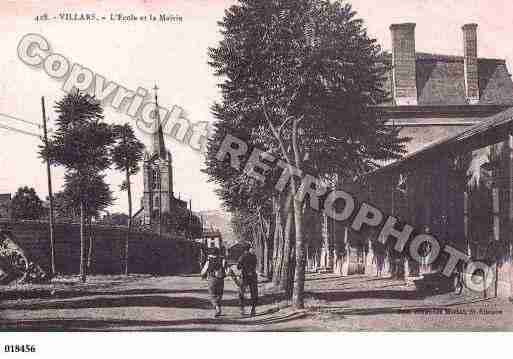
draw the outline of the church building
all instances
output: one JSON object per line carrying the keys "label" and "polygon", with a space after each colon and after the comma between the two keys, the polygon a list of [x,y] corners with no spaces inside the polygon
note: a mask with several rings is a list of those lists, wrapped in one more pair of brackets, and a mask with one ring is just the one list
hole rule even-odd
{"label": "church building", "polygon": [[[143,196],[141,200],[141,208],[134,217],[136,222],[146,225],[150,225],[159,223],[161,214],[168,213],[172,213],[174,209],[179,207],[187,209],[187,202],[175,197],[173,187],[173,169],[172,154],[166,147],[164,139],[163,130],[158,111],[156,111],[156,130],[153,134],[151,143],[144,155],[143,166],[143,181],[144,187]],[[157,109],[158,107],[158,100],[156,92],[155,94],[155,103]]]}

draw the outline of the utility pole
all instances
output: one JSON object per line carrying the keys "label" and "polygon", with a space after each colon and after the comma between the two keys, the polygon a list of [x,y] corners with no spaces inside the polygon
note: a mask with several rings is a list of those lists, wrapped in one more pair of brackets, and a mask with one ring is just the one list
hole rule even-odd
{"label": "utility pole", "polygon": [[[54,230],[54,222],[53,199],[52,181],[51,174],[51,170],[50,161],[51,160],[47,159],[47,178],[48,182],[49,204],[49,231],[50,241],[51,263],[51,276],[54,277],[56,273],[55,260],[55,253]],[[45,102],[44,97],[41,97],[42,114],[43,128],[43,138],[46,150],[48,148],[47,122],[45,107]]]}
{"label": "utility pole", "polygon": [[192,240],[193,235],[192,234],[192,199],[190,199],[189,202],[189,207],[188,224],[188,233],[190,238],[188,239]]}
{"label": "utility pole", "polygon": [[162,181],[160,167],[158,167],[159,187],[159,238],[162,239],[162,210],[163,206],[162,201]]}

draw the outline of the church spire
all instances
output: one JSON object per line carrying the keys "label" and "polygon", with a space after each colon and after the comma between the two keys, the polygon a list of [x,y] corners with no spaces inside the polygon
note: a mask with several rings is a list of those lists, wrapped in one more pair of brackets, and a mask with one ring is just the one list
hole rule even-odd
{"label": "church spire", "polygon": [[161,122],[159,109],[158,102],[158,96],[157,91],[159,89],[155,83],[154,89],[153,87],[154,92],[155,104],[157,128],[153,135],[152,144],[153,155],[158,155],[158,158],[165,159],[166,157],[166,149],[164,141],[163,131]]}

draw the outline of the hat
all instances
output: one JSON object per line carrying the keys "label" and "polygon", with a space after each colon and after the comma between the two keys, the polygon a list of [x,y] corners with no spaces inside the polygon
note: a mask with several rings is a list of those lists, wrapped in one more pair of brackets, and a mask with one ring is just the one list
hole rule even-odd
{"label": "hat", "polygon": [[213,248],[211,248],[210,251],[209,255],[214,256],[218,256],[220,255],[220,251],[219,248],[215,247]]}

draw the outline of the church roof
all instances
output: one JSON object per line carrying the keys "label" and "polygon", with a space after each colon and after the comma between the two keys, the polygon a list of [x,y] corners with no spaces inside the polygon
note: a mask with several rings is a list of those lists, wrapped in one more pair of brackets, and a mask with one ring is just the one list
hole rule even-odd
{"label": "church roof", "polygon": [[166,159],[170,158],[170,152],[166,149],[163,132],[163,128],[160,115],[157,92],[158,88],[155,84],[154,91],[155,89],[155,130],[152,136],[151,146],[148,152],[149,153],[149,157],[153,158]]}
{"label": "church roof", "polygon": [[[428,53],[416,52],[416,81],[418,101],[418,105],[422,106],[441,105],[466,105],[464,70],[464,58],[460,56],[443,55]],[[479,105],[513,105],[513,82],[507,68],[506,61],[501,59],[494,59],[478,58],[479,89],[480,93]],[[391,73],[386,83],[386,89],[391,92]],[[391,61],[391,55],[387,55],[388,60]]]}
{"label": "church roof", "polygon": [[148,152],[152,155],[157,155],[158,158],[165,159],[167,158],[167,150],[165,144],[162,125],[159,118],[157,118],[156,122],[156,130],[152,135],[152,139],[151,146]]}

